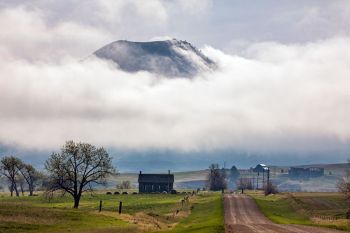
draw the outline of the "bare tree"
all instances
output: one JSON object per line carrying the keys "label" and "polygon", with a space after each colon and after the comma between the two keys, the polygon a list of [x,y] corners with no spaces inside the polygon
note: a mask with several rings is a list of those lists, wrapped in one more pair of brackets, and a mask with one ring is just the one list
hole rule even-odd
{"label": "bare tree", "polygon": [[22,196],[24,196],[26,182],[23,176],[18,176],[17,181],[19,188],[21,192]]}
{"label": "bare tree", "polygon": [[14,191],[16,192],[16,196],[19,196],[19,194],[17,186],[17,182],[19,174],[19,172],[18,165],[22,163],[21,160],[13,156],[6,156],[1,160],[0,169],[0,173],[6,177],[8,181],[11,195],[12,197]]}
{"label": "bare tree", "polygon": [[119,184],[116,185],[116,188],[119,189],[130,189],[131,187],[131,182],[127,180],[128,181],[123,181]]}
{"label": "bare tree", "polygon": [[264,186],[264,193],[265,195],[274,194],[278,193],[277,187],[270,181],[269,182],[268,180]]}
{"label": "bare tree", "polygon": [[244,177],[240,177],[237,181],[237,188],[242,190],[249,189],[247,190],[252,190],[253,188],[252,182],[251,178]]}
{"label": "bare tree", "polygon": [[[347,202],[350,202],[350,159],[348,162],[348,166],[345,172],[344,176],[339,179],[337,185],[339,192],[343,193],[345,196]],[[350,216],[350,210],[348,210],[346,214],[346,216],[349,220]]]}
{"label": "bare tree", "polygon": [[39,180],[43,177],[43,174],[42,174],[38,171],[31,165],[29,164],[21,163],[19,166],[19,170],[22,175],[28,186],[29,194],[29,196],[32,196],[35,189],[38,184]]}
{"label": "bare tree", "polygon": [[237,168],[235,167],[237,166],[232,166],[230,170],[230,181],[234,182],[239,178],[240,174]]}
{"label": "bare tree", "polygon": [[210,190],[215,191],[226,189],[227,185],[226,178],[226,173],[224,169],[220,169],[218,164],[211,164],[209,167],[209,172],[207,178],[207,185]]}
{"label": "bare tree", "polygon": [[83,192],[90,190],[92,191],[92,184],[105,184],[108,176],[115,173],[115,171],[111,163],[112,159],[108,154],[104,148],[96,148],[95,146],[85,143],[76,143],[68,140],[61,150],[61,153],[53,153],[49,159],[45,162],[45,167],[49,174],[49,191],[54,191],[59,190],[70,194],[74,199],[74,208],[78,208],[81,196]]}

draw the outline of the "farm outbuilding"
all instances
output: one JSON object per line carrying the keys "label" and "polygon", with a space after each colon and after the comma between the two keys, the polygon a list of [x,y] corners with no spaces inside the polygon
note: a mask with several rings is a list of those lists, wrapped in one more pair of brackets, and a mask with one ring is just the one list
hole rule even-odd
{"label": "farm outbuilding", "polygon": [[289,178],[294,179],[306,179],[318,177],[324,176],[324,168],[320,167],[291,167],[288,172]]}
{"label": "farm outbuilding", "polygon": [[258,173],[262,173],[267,172],[269,168],[268,167],[267,165],[263,164],[258,164],[253,170],[253,172]]}
{"label": "farm outbuilding", "polygon": [[264,164],[260,163],[262,164],[255,165],[257,166],[253,169],[254,174],[255,172],[256,178],[255,176],[256,182],[256,189],[264,188],[264,186],[266,181],[265,176],[267,176],[267,180],[269,180],[270,171],[268,166]]}
{"label": "farm outbuilding", "polygon": [[173,189],[174,179],[174,175],[169,173],[171,172],[169,170],[168,174],[144,174],[140,171],[138,179],[139,187],[139,193],[156,193],[165,192],[170,193]]}

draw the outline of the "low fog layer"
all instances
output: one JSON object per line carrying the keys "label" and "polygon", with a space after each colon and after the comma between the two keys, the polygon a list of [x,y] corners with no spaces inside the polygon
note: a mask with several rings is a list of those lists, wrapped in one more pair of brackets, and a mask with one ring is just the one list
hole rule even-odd
{"label": "low fog layer", "polygon": [[248,49],[249,58],[229,55],[210,47],[202,49],[206,55],[216,61],[219,67],[215,72],[204,73],[192,79],[169,79],[144,72],[133,74],[120,71],[106,61],[95,59],[89,59],[81,62],[73,59],[66,59],[58,63],[31,62],[1,58],[0,65],[2,76],[0,80],[1,103],[0,140],[5,143],[13,143],[30,148],[55,148],[67,139],[81,140],[111,147],[138,149],[161,148],[184,150],[198,150],[223,148],[227,147],[262,150],[267,149],[300,149],[321,150],[349,141],[350,133],[348,126],[350,98],[349,89],[350,55],[345,52],[350,45],[349,38],[336,38],[303,45],[257,44]]}
{"label": "low fog layer", "polygon": [[[317,152],[349,150],[350,134],[349,122],[350,116],[350,55],[347,51],[350,46],[350,39],[346,33],[300,43],[266,42],[250,42],[234,53],[217,49],[215,45],[201,47],[202,52],[217,63],[218,67],[214,72],[204,72],[191,79],[171,79],[146,72],[128,73],[117,69],[115,65],[96,58],[84,59],[101,46],[124,37],[107,32],[112,29],[101,26],[96,22],[84,23],[73,17],[71,21],[59,21],[55,15],[38,7],[21,6],[5,6],[0,11],[0,71],[1,75],[0,82],[0,143],[25,149],[53,150],[58,148],[67,140],[83,141],[120,150],[170,150],[184,152],[192,152],[231,149],[267,153]],[[169,25],[170,16],[165,8],[154,16],[149,14],[148,8],[139,9],[134,6],[139,19],[158,17],[157,22]],[[193,12],[180,0],[184,11],[199,18],[204,12]],[[152,1],[151,10],[161,1]]]}

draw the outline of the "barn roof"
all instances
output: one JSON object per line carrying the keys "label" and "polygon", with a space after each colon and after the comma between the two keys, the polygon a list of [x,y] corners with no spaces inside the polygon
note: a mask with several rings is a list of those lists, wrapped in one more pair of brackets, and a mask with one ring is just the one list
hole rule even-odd
{"label": "barn roof", "polygon": [[138,181],[138,182],[142,182],[159,183],[169,183],[167,182],[173,183],[174,181],[174,175],[172,174],[139,174]]}
{"label": "barn roof", "polygon": [[267,166],[264,164],[259,164],[252,170],[255,172],[260,172],[267,171],[269,169],[268,166]]}

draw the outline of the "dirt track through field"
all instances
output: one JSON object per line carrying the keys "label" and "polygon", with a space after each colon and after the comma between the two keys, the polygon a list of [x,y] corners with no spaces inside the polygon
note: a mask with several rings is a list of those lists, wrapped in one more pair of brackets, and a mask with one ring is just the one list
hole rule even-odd
{"label": "dirt track through field", "polygon": [[252,198],[242,194],[226,194],[224,197],[224,211],[225,225],[226,233],[339,233],[344,231],[339,231],[331,229],[296,225],[286,225],[276,224],[267,219],[260,211]]}

